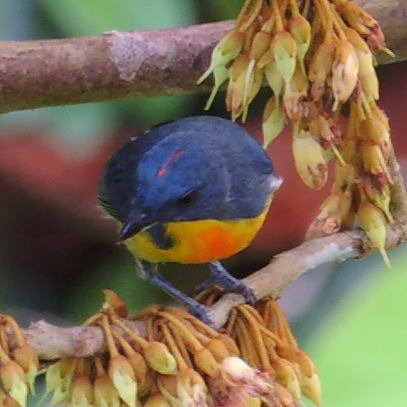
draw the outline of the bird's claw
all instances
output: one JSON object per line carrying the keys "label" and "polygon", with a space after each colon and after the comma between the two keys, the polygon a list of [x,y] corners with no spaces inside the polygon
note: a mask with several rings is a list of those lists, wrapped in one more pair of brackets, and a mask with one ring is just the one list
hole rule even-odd
{"label": "bird's claw", "polygon": [[232,293],[237,293],[241,294],[244,298],[246,303],[253,305],[256,301],[255,294],[254,296],[253,290],[244,284],[239,280],[230,275],[219,262],[214,262],[210,264],[211,270],[211,274],[209,278],[195,287],[195,294],[199,294],[204,290],[212,285],[217,285],[221,287],[225,292]]}
{"label": "bird's claw", "polygon": [[256,299],[253,290],[249,287],[241,283],[241,291],[235,291],[241,294],[245,299],[245,301],[247,304],[254,305],[256,301]]}
{"label": "bird's claw", "polygon": [[215,329],[215,326],[213,321],[211,317],[210,316],[210,310],[206,306],[202,304],[197,303],[189,307],[189,313],[199,319],[213,329]]}

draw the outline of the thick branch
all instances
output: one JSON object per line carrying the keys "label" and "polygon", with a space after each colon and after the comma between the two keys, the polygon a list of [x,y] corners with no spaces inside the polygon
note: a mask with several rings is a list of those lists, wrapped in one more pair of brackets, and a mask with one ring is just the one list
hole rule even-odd
{"label": "thick branch", "polygon": [[[209,64],[212,49],[224,33],[234,25],[232,21],[154,31],[111,32],[100,36],[39,41],[7,42],[0,42],[0,113],[39,107],[116,100],[142,96],[167,95],[205,91],[209,90],[209,85],[198,87],[195,82]],[[388,46],[397,54],[395,61],[407,59],[407,0],[358,0],[380,23],[386,36]],[[380,61],[389,63],[389,58]]]}

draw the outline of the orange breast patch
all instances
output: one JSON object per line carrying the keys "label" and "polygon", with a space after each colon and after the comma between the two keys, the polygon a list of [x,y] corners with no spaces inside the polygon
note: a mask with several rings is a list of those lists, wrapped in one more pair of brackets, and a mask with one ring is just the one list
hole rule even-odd
{"label": "orange breast patch", "polygon": [[262,225],[267,211],[266,209],[261,215],[255,218],[222,221],[213,219],[205,220],[170,223],[165,224],[166,232],[175,242],[174,246],[169,249],[161,249],[156,246],[148,233],[144,232],[138,234],[124,242],[129,250],[137,257],[153,263],[170,262],[189,264],[205,263],[216,260],[220,260],[234,255],[248,246]]}
{"label": "orange breast patch", "polygon": [[[228,227],[223,227],[226,225],[207,225],[209,226],[198,232],[195,237],[197,240],[197,248],[201,253],[194,254],[197,258],[201,257],[205,259],[209,257],[213,258],[214,260],[226,258],[242,250],[246,245],[246,239],[240,234],[235,233]],[[201,260],[204,262],[208,260]]]}

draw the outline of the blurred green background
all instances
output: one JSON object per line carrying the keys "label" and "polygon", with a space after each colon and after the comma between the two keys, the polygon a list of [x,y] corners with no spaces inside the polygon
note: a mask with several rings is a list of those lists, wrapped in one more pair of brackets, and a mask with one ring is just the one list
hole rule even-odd
{"label": "blurred green background", "polygon": [[[23,324],[42,318],[60,324],[78,324],[97,309],[102,300],[101,288],[113,289],[125,299],[131,311],[137,311],[150,302],[168,302],[167,297],[136,277],[132,259],[123,249],[115,245],[115,229],[111,222],[103,219],[96,206],[96,186],[101,166],[114,149],[137,132],[157,123],[179,117],[202,113],[206,95],[187,95],[174,97],[158,97],[119,102],[42,109],[11,113],[0,117],[0,274],[0,303],[2,312],[12,314]],[[283,293],[281,303],[302,346],[309,351],[319,369],[323,387],[323,406],[343,406],[407,406],[407,352],[404,345],[407,340],[406,265],[407,257],[403,246],[391,253],[394,269],[391,273],[386,271],[377,255],[340,265],[328,265],[294,282]],[[158,29],[233,18],[238,11],[242,1],[154,0],[154,4],[130,0],[15,0],[0,2],[0,40],[48,39],[100,34],[111,30]],[[287,135],[268,151],[275,159],[276,171],[286,179],[281,195],[277,197],[266,226],[251,248],[227,263],[229,269],[241,277],[265,264],[272,255],[299,244],[309,221],[315,214],[322,197],[329,189],[314,195],[298,182],[290,157],[290,139]],[[401,137],[405,110],[397,101],[407,94],[399,79],[406,70],[403,63],[381,69],[385,107],[396,129],[394,137],[402,164],[407,149]],[[164,274],[187,292],[206,275],[204,268],[168,266]],[[259,138],[260,108],[270,94],[263,90],[250,113],[248,129]],[[222,98],[219,94],[211,114],[225,115]]]}

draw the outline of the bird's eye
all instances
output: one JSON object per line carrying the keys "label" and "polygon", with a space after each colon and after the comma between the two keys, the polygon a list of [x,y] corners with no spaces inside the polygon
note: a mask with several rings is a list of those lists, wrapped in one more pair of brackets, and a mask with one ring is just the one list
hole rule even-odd
{"label": "bird's eye", "polygon": [[198,191],[194,190],[182,197],[177,200],[177,205],[180,207],[187,207],[195,203],[198,198],[199,194]]}

